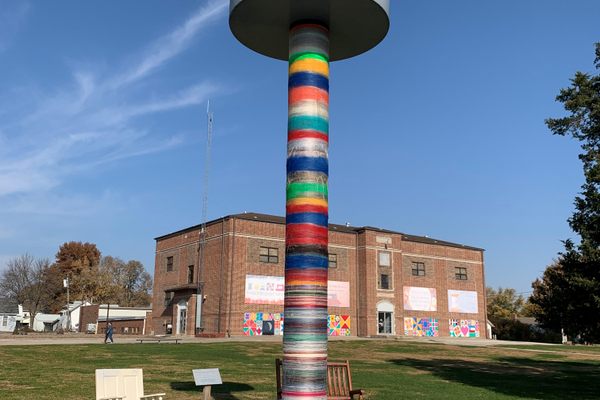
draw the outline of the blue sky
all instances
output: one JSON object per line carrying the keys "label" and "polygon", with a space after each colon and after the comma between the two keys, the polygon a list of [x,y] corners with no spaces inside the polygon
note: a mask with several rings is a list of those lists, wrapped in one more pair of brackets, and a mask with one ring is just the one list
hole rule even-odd
{"label": "blue sky", "polygon": [[[214,133],[209,184],[208,219],[245,211],[284,215],[285,154],[287,111],[287,70],[285,62],[268,59],[241,46],[230,33],[227,24],[228,1],[133,1],[105,2],[0,0],[0,255],[0,270],[9,258],[25,253],[52,259],[60,244],[70,240],[95,242],[103,254],[142,261],[151,273],[154,268],[154,237],[201,222],[206,125],[206,101],[210,98],[214,114]],[[554,98],[576,70],[593,72],[593,43],[600,40],[600,2],[590,0],[418,2],[392,1],[391,30],[382,45],[359,57],[331,65],[330,222],[384,228],[486,248],[486,284],[529,292],[531,283],[562,248],[561,240],[574,236],[566,221],[573,211],[573,200],[583,180],[576,141],[551,135],[542,121],[563,111]]]}

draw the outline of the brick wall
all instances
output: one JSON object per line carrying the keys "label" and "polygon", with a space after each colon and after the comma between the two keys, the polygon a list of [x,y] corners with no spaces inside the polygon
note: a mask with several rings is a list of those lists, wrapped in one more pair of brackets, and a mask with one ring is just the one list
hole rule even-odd
{"label": "brick wall", "polygon": [[99,305],[91,305],[87,306],[81,306],[80,315],[79,332],[85,333],[87,329],[87,324],[96,324],[98,319]]}
{"label": "brick wall", "polygon": [[[329,251],[337,255],[337,268],[329,270],[329,280],[349,282],[350,294],[350,307],[330,307],[329,314],[350,315],[352,335],[369,336],[378,334],[378,304],[392,304],[394,311],[394,334],[403,335],[404,317],[438,318],[440,336],[449,336],[448,319],[471,319],[480,321],[481,336],[485,335],[485,294],[483,278],[483,250],[421,238],[421,243],[399,233],[367,228],[347,228],[334,225],[330,227]],[[283,305],[245,304],[246,275],[284,276],[285,226],[281,218],[250,215],[228,217],[208,223],[204,262],[205,266],[193,279],[203,281],[202,325],[203,333],[242,335],[244,313],[283,313]],[[195,307],[195,289],[179,288],[169,305],[164,304],[164,289],[186,285],[188,265],[194,265],[194,271],[198,272],[199,226],[157,238],[154,283],[152,330],[156,333],[164,333],[166,324],[172,322],[175,334],[178,314],[178,304],[186,304],[188,317],[186,334],[194,335]],[[437,311],[405,311],[403,303],[403,286],[436,288]],[[448,312],[447,289],[477,291],[478,314],[457,314]],[[391,265],[389,269],[391,288],[387,290],[378,289],[378,254],[383,251],[391,254]],[[279,250],[277,263],[260,262],[260,246]],[[412,262],[422,262],[425,266],[425,276],[412,276]],[[463,282],[455,279],[455,267],[466,268],[468,279]],[[167,271],[167,257],[173,257],[173,271]]]}

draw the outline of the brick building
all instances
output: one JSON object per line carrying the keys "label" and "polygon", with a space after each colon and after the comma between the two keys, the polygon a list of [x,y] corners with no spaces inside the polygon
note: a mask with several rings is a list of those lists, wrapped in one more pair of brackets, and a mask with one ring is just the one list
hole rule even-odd
{"label": "brick building", "polygon": [[[424,237],[420,237],[377,228],[329,224],[329,334],[366,336],[387,335],[485,337],[486,309],[483,249]],[[204,335],[261,335],[282,334],[284,327],[283,305],[285,238],[285,218],[270,215],[246,213],[223,217],[206,223],[206,234],[201,234],[201,225],[194,226],[156,238],[156,250],[151,329],[155,334]]]}
{"label": "brick building", "polygon": [[111,322],[115,334],[132,335],[143,335],[147,333],[147,325],[151,319],[151,310],[147,307],[123,307],[112,304],[110,306],[106,304],[98,305],[99,304],[82,306],[80,315],[79,326],[79,332],[86,333],[94,333],[105,334],[107,323]]}

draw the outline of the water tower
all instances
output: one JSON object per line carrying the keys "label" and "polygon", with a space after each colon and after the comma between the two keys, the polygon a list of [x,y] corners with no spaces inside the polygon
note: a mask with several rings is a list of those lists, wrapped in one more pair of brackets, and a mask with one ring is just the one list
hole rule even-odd
{"label": "water tower", "polygon": [[345,59],[364,53],[378,44],[386,36],[389,26],[389,0],[230,0],[229,24],[233,34],[242,44],[263,55],[289,62],[288,99],[288,138],[287,157],[285,291],[283,352],[283,399],[326,399],[327,327],[328,209],[329,62]]}

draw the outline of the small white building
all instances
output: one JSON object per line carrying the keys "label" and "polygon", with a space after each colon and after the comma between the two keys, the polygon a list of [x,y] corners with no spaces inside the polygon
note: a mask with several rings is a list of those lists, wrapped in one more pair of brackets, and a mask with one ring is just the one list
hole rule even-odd
{"label": "small white building", "polygon": [[146,318],[147,313],[151,312],[152,310],[151,306],[145,307],[123,307],[113,304],[109,305],[105,304],[101,304],[99,307],[98,316],[98,320],[104,321],[108,318],[109,320],[113,319],[126,318]]}
{"label": "small white building", "polygon": [[60,317],[59,326],[65,331],[78,331],[81,317],[81,307],[91,305],[91,303],[84,301],[74,301],[60,311]]}
{"label": "small white building", "polygon": [[52,332],[57,330],[59,325],[61,314],[53,314],[37,313],[34,318],[32,329],[37,332]]}
{"label": "small white building", "polygon": [[14,332],[18,322],[21,323],[24,315],[22,306],[9,300],[0,301],[0,332]]}

